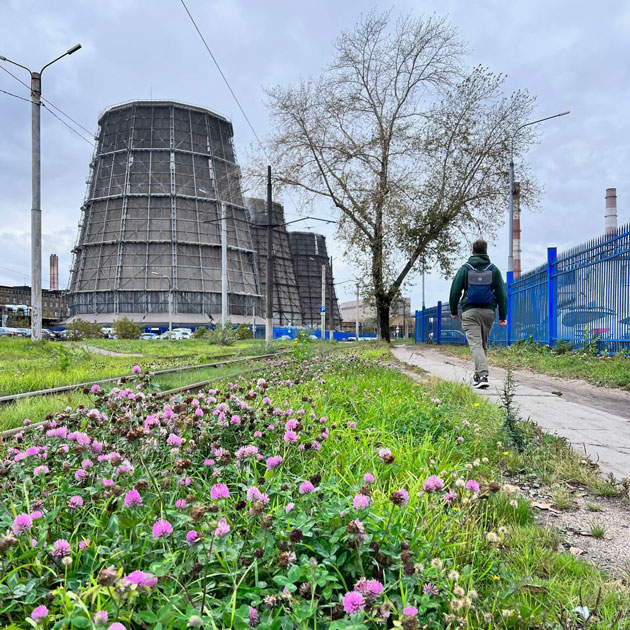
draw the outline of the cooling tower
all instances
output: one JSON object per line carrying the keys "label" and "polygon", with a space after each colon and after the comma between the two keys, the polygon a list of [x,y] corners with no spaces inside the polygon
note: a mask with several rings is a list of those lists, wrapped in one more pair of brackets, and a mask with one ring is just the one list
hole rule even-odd
{"label": "cooling tower", "polygon": [[262,302],[255,256],[240,184],[240,171],[234,155],[232,123],[208,109],[168,101],[138,101],[110,107],[100,116],[98,142],[90,169],[87,195],[82,211],[68,294],[70,316],[109,324],[123,315],[143,324],[164,324],[167,320],[169,288],[173,291],[173,323],[195,325],[219,320],[221,311],[221,254],[220,203],[225,201],[228,218],[228,312],[232,322],[249,321],[253,306],[260,310]]}
{"label": "cooling tower", "polygon": [[327,254],[325,236],[309,232],[288,232],[289,240],[302,311],[303,326],[320,328],[321,316],[320,312],[322,293],[322,265],[326,265],[326,328],[340,329],[341,317],[335,290],[331,264]]}
{"label": "cooling tower", "polygon": [[[273,301],[274,323],[281,326],[302,326],[302,313],[299,294],[295,276],[288,234],[285,225],[284,210],[282,205],[274,202],[272,207],[273,241]],[[251,230],[255,249],[258,255],[258,264],[262,294],[266,292],[267,226],[268,218],[265,199],[245,198],[245,202],[249,213]]]}

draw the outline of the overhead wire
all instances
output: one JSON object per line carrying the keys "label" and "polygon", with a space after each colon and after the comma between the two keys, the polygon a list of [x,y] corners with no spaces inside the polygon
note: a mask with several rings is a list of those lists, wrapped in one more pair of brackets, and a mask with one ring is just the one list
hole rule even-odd
{"label": "overhead wire", "polygon": [[[229,82],[218,61],[209,46],[204,36],[187,6],[185,0],[180,0],[181,3],[207,51],[215,65],[227,87],[254,136],[263,153],[269,162],[273,162],[271,158],[239,100]],[[287,191],[287,195],[297,209],[298,205],[294,200],[289,191]]]}
{"label": "overhead wire", "polygon": [[[48,99],[42,96],[41,98],[42,104],[47,110],[50,113],[72,131],[91,145],[94,146],[94,141],[86,138],[69,124],[52,111],[52,107],[78,127],[87,133],[92,138],[94,137],[93,133]],[[0,69],[4,71],[30,91],[31,89],[29,85],[23,81],[16,75],[0,64]],[[28,102],[33,102],[32,99],[28,99],[11,93],[4,90],[0,90],[2,92]]]}

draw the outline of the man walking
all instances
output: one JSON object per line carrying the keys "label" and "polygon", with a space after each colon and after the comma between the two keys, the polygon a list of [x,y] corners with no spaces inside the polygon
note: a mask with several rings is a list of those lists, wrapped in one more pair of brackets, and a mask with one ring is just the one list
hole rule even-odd
{"label": "man walking", "polygon": [[493,325],[497,306],[499,310],[499,326],[506,326],[506,321],[508,304],[505,286],[500,270],[491,263],[487,251],[487,242],[480,238],[472,244],[472,255],[456,274],[451,287],[449,302],[452,318],[458,318],[458,305],[463,292],[464,296],[461,301],[462,309],[462,324],[474,361],[475,373],[473,379],[473,388],[484,389],[489,386],[488,379],[487,346],[488,338]]}

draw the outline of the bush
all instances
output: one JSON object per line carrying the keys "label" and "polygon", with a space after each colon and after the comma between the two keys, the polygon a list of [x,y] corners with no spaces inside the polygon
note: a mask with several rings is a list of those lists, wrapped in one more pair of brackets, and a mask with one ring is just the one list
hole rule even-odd
{"label": "bush", "polygon": [[208,338],[211,331],[208,328],[201,326],[194,330],[192,335],[193,339],[206,339]]}
{"label": "bush", "polygon": [[241,323],[237,328],[235,332],[235,336],[237,340],[253,339],[253,335],[252,331],[247,324]]}
{"label": "bush", "polygon": [[139,339],[142,330],[140,326],[129,319],[125,317],[114,322],[113,329],[115,336],[119,339]]}
{"label": "bush", "polygon": [[79,318],[78,319],[66,326],[67,338],[76,340],[94,338],[99,338],[103,337],[101,330],[101,326],[98,324],[88,322]]}
{"label": "bush", "polygon": [[209,338],[210,343],[226,346],[232,345],[236,338],[232,324],[228,322],[223,326],[218,324],[213,331],[210,331]]}

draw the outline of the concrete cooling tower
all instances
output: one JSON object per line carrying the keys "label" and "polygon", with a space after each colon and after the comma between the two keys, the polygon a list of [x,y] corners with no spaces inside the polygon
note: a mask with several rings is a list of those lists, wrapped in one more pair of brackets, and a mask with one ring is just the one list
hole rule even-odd
{"label": "concrete cooling tower", "polygon": [[135,101],[108,108],[100,117],[98,142],[90,169],[87,195],[82,211],[69,288],[68,303],[71,317],[106,324],[125,316],[144,325],[164,325],[167,320],[169,288],[173,293],[173,323],[179,325],[199,325],[221,320],[221,245],[220,204],[225,201],[228,218],[228,311],[231,322],[250,321],[253,308],[262,314],[262,301],[255,253],[248,223],[232,141],[233,127],[227,119],[209,110],[170,101]]}
{"label": "concrete cooling tower", "polygon": [[326,327],[337,329],[341,326],[341,316],[334,286],[332,266],[327,254],[325,236],[309,232],[288,232],[289,241],[301,304],[303,325],[312,328],[320,328],[320,311],[322,299],[322,266],[326,266]]}
{"label": "concrete cooling tower", "polygon": [[[274,202],[272,206],[273,242],[273,300],[274,324],[282,326],[302,326],[302,312],[299,293],[296,281],[288,234],[286,229],[283,205]],[[254,246],[258,255],[258,263],[262,294],[266,292],[267,230],[268,217],[266,200],[254,198],[245,198],[246,205],[249,213]]]}

